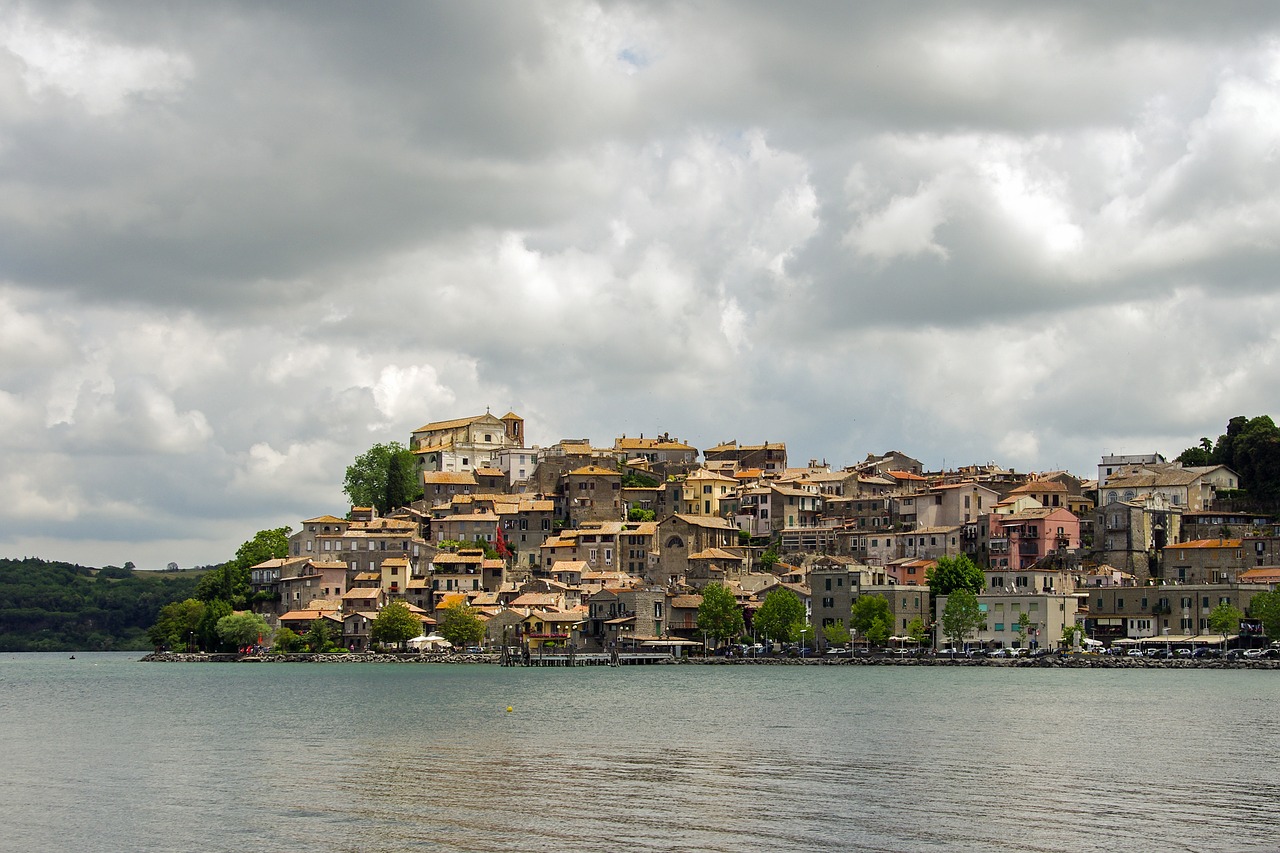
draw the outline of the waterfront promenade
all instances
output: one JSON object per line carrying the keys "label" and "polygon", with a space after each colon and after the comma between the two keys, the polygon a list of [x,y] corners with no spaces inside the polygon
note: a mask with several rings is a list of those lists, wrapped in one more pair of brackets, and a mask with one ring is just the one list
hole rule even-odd
{"label": "waterfront promenade", "polygon": [[[1176,669],[1215,670],[1280,670],[1280,660],[1260,659],[1171,659],[1085,654],[1052,654],[1036,658],[997,658],[936,655],[871,655],[804,657],[765,655],[754,657],[674,657],[643,655],[644,660],[629,660],[624,663],[709,666],[810,666],[975,667],[1017,669]],[[499,653],[335,653],[317,654],[303,653],[255,655],[155,652],[140,658],[144,662],[196,663],[313,663],[500,664]],[[580,666],[605,664],[607,656],[602,654],[579,653],[577,663],[569,663],[566,655],[557,656],[556,662],[538,663],[536,657],[528,666]]]}

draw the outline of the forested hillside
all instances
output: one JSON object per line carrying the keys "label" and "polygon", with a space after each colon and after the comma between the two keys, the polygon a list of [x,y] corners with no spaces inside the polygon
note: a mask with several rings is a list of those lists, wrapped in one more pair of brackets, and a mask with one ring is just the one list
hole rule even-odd
{"label": "forested hillside", "polygon": [[192,597],[203,570],[172,572],[138,572],[128,568],[106,567],[101,570],[32,558],[18,560],[0,558],[0,651],[129,650],[151,650],[145,630],[154,623],[161,607],[168,603]]}

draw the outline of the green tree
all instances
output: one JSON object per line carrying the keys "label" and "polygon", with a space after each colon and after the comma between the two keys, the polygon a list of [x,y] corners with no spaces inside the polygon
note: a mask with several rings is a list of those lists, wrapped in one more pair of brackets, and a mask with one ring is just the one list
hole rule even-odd
{"label": "green tree", "polygon": [[1071,623],[1063,626],[1060,644],[1066,648],[1070,648],[1076,646],[1076,633],[1083,635],[1083,629],[1075,623]]}
{"label": "green tree", "polygon": [[743,613],[731,591],[719,583],[710,583],[703,589],[701,602],[698,608],[696,620],[698,629],[715,640],[718,646],[728,639],[741,635],[744,630],[744,620]]}
{"label": "green tree", "polygon": [[907,634],[913,642],[918,645],[924,643],[927,638],[926,626],[921,618],[917,616],[910,620],[907,627]]}
{"label": "green tree", "polygon": [[393,644],[402,648],[408,640],[420,635],[423,622],[402,602],[391,602],[381,610],[370,626],[370,638],[374,643]]}
{"label": "green tree", "polygon": [[197,599],[187,599],[180,602],[173,602],[162,607],[156,622],[148,631],[148,636],[155,647],[176,650],[187,650],[194,640],[194,635],[200,625],[205,609],[205,604]]}
{"label": "green tree", "polygon": [[628,512],[628,521],[637,522],[653,522],[656,518],[656,513],[652,510],[641,508],[631,508]]}
{"label": "green tree", "polygon": [[1017,622],[1018,629],[1019,643],[1021,648],[1026,648],[1030,621],[1029,615],[1025,612],[1020,612]]}
{"label": "green tree", "polygon": [[948,597],[941,619],[944,634],[950,639],[953,648],[960,646],[972,635],[984,626],[985,622],[984,616],[980,609],[977,597],[972,591],[963,588],[954,590]]}
{"label": "green tree", "polygon": [[1255,594],[1251,597],[1248,608],[1251,617],[1260,620],[1265,634],[1272,641],[1280,640],[1280,591],[1269,591]]}
{"label": "green tree", "polygon": [[823,634],[828,644],[832,646],[844,646],[850,643],[852,637],[849,629],[844,624],[834,623],[823,628]]}
{"label": "green tree", "polygon": [[207,602],[216,599],[220,599],[230,604],[233,609],[248,609],[250,593],[250,567],[269,560],[288,556],[288,538],[291,528],[286,526],[273,529],[261,530],[239,547],[233,559],[210,571],[203,576],[197,586],[196,597]]}
{"label": "green tree", "polygon": [[303,647],[303,639],[296,632],[289,628],[281,626],[274,634],[272,647],[274,651],[286,653],[291,653],[300,651]]}
{"label": "green tree", "polygon": [[[872,593],[859,596],[853,603],[850,624],[856,631],[874,645],[883,645],[884,640],[877,641],[871,636],[871,632],[877,620],[881,621],[886,627],[892,624],[892,614],[887,599],[879,594]],[[884,635],[886,640],[889,635],[887,629]]]}
{"label": "green tree", "polygon": [[261,615],[247,611],[242,611],[223,616],[216,624],[215,629],[219,637],[224,644],[240,648],[256,644],[270,635],[270,627]]}
{"label": "green tree", "polygon": [[656,488],[659,484],[658,480],[654,478],[629,469],[622,472],[621,484],[622,488]]}
{"label": "green tree", "polygon": [[1238,633],[1241,619],[1245,616],[1237,607],[1225,602],[1221,602],[1211,610],[1208,616],[1208,626],[1210,630],[1223,636],[1225,642],[1227,635]]}
{"label": "green tree", "polygon": [[804,605],[794,592],[784,587],[776,587],[767,594],[753,619],[753,625],[757,632],[767,639],[778,641],[789,641],[792,637],[793,627],[798,623],[803,623],[805,615]]}
{"label": "green tree", "polygon": [[324,653],[332,650],[336,644],[334,624],[331,620],[323,617],[319,617],[310,621],[307,631],[301,639],[306,645],[309,651],[313,653]]}
{"label": "green tree", "polygon": [[1177,461],[1182,463],[1184,467],[1197,467],[1213,465],[1213,443],[1206,437],[1202,437],[1199,446],[1186,449],[1177,457]]}
{"label": "green tree", "polygon": [[196,631],[196,640],[201,649],[205,651],[221,651],[225,645],[217,631],[217,625],[220,620],[233,612],[230,604],[221,598],[207,602]]}
{"label": "green tree", "polygon": [[890,620],[882,616],[876,616],[864,633],[869,643],[875,646],[885,646],[890,636]]}
{"label": "green tree", "polygon": [[411,502],[410,495],[413,488],[413,470],[411,462],[407,473],[405,469],[405,461],[401,453],[392,453],[389,459],[383,499],[380,505],[380,512],[389,512],[394,509],[406,506]]}
{"label": "green tree", "polygon": [[976,595],[983,591],[985,584],[984,571],[966,555],[962,554],[955,557],[943,557],[938,559],[936,566],[927,572],[926,579],[933,597],[946,596],[958,589],[965,589]]}
{"label": "green tree", "polygon": [[1199,445],[1183,451],[1177,459],[1185,465],[1226,465],[1240,475],[1242,487],[1263,506],[1275,506],[1280,499],[1280,430],[1269,415],[1251,417],[1240,415],[1230,419],[1223,434],[1219,436],[1211,451],[1208,439],[1202,438]]}
{"label": "green tree", "polygon": [[[364,453],[356,457],[351,465],[347,467],[344,479],[344,492],[354,506],[374,506],[382,515],[421,496],[417,462],[413,453],[394,440],[385,444],[376,444]],[[389,483],[393,476],[399,479],[399,483]],[[392,499],[400,499],[393,505],[387,504]]]}
{"label": "green tree", "polygon": [[793,624],[791,631],[791,636],[801,645],[810,648],[815,648],[814,640],[816,639],[816,633],[812,625],[802,620]]}
{"label": "green tree", "polygon": [[456,648],[463,648],[480,644],[485,636],[485,626],[472,607],[465,602],[460,601],[443,609],[439,614],[438,633]]}

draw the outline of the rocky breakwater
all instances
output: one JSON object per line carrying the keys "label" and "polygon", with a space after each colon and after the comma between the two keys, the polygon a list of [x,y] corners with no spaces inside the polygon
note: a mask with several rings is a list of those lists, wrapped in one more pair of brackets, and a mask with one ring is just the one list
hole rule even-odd
{"label": "rocky breakwater", "polygon": [[894,666],[992,667],[999,668],[1146,669],[1235,669],[1280,670],[1280,661],[1263,659],[1172,659],[1115,657],[1100,655],[1055,655],[1036,658],[1007,659],[979,657],[953,657],[939,655],[907,656],[873,655],[848,658],[831,656],[811,658],[769,656],[733,658],[687,658],[684,662],[702,665]]}
{"label": "rocky breakwater", "polygon": [[163,652],[155,652],[141,658],[142,662],[194,663],[199,662],[280,663],[474,663],[495,664],[499,662],[499,654],[429,653],[301,653],[249,655]]}

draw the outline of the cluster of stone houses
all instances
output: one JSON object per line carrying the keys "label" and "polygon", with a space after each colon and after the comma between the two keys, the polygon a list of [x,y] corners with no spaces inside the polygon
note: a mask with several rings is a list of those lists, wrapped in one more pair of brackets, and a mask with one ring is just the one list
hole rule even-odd
{"label": "cluster of stone houses", "polygon": [[1217,494],[1242,488],[1235,473],[1224,466],[1187,468],[1156,455],[1102,457],[1095,480],[1083,480],[1063,471],[1028,475],[990,465],[931,472],[910,456],[892,450],[839,469],[817,459],[793,468],[780,441],[746,446],[732,440],[701,451],[669,435],[619,437],[608,447],[566,438],[548,447],[525,447],[523,418],[488,414],[425,424],[410,436],[423,488],[423,499],[380,518],[370,507],[305,520],[290,540],[289,556],[253,567],[254,589],[274,593],[270,616],[302,631],[316,618],[331,619],[349,648],[367,648],[370,623],[388,601],[404,601],[429,629],[439,609],[464,600],[486,621],[487,642],[585,647],[702,645],[695,619],[703,588],[713,581],[730,588],[748,621],[770,590],[784,586],[799,595],[815,628],[847,624],[853,601],[866,594],[882,595],[890,604],[894,633],[903,636],[914,618],[935,626],[946,599],[931,602],[925,576],[938,559],[966,554],[984,569],[987,583],[979,599],[988,623],[975,640],[988,645],[1055,644],[1066,625],[1083,625],[1088,636],[1105,642],[1146,637],[1207,635],[1207,612],[1223,601],[1246,610],[1250,596],[1280,581],[1280,528],[1267,517],[1223,511]]}

